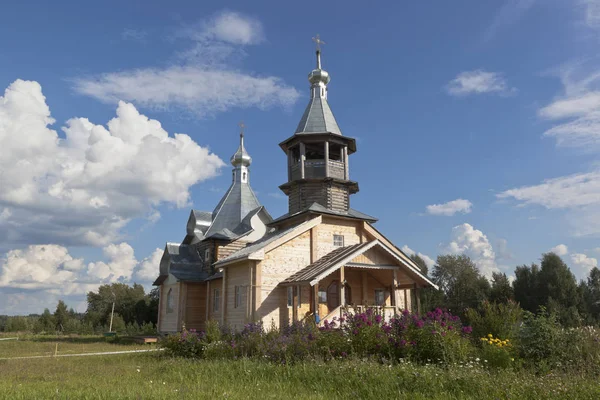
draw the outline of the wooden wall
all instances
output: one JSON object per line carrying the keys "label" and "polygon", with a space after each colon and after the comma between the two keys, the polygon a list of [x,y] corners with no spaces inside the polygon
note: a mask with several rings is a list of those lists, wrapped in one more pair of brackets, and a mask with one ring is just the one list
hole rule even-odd
{"label": "wooden wall", "polygon": [[[310,235],[310,230],[293,239],[266,254],[263,260],[258,264],[261,271],[260,290],[260,296],[257,296],[257,318],[261,318],[265,327],[270,327],[272,321],[278,326],[286,323],[287,314],[287,293],[285,288],[278,286],[280,282],[311,263],[311,250]],[[284,311],[280,314],[280,309]]]}
{"label": "wooden wall", "polygon": [[[178,331],[178,316],[179,310],[178,310],[180,290],[180,283],[178,282],[170,276],[168,280],[160,286],[161,305],[160,314],[160,325],[157,329],[161,332],[174,332]],[[170,289],[172,289],[173,300],[173,312],[167,312],[167,296]]]}
{"label": "wooden wall", "polygon": [[206,283],[185,283],[186,288],[185,313],[183,320],[187,329],[192,329],[201,330],[205,329],[206,309]]}
{"label": "wooden wall", "polygon": [[319,259],[337,248],[333,246],[333,235],[344,235],[344,246],[347,246],[357,244],[361,242],[360,232],[362,225],[362,221],[350,221],[338,219],[327,218],[323,218],[323,223],[315,227],[316,235],[316,259]]}
{"label": "wooden wall", "polygon": [[[248,321],[248,309],[249,291],[251,287],[249,279],[249,268],[247,264],[226,267],[226,283],[227,287],[226,294],[227,299],[226,312],[226,323],[232,328],[236,330],[241,330]],[[235,301],[235,288],[237,285],[240,289],[240,303],[236,308]]]}
{"label": "wooden wall", "polygon": [[209,296],[207,300],[208,304],[209,315],[209,319],[215,320],[220,322],[221,318],[221,304],[219,304],[219,311],[215,312],[213,303],[214,289],[217,288],[221,291],[221,296],[223,296],[222,289],[222,279],[216,279],[209,281],[211,282],[206,284],[209,285]]}

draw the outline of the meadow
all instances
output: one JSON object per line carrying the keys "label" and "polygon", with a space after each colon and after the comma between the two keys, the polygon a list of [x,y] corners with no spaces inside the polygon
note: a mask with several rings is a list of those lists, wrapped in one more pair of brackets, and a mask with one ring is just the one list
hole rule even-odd
{"label": "meadow", "polygon": [[[474,360],[449,366],[436,364],[420,365],[407,362],[390,364],[364,359],[331,360],[326,362],[314,360],[285,365],[266,361],[246,359],[228,360],[187,359],[167,356],[162,352],[79,357],[0,360],[0,399],[191,399],[216,398],[239,399],[251,398],[276,399],[292,397],[304,399],[347,398],[373,399],[388,398],[433,399],[600,399],[600,387],[597,378],[588,374],[564,373],[535,374],[527,371],[499,370],[488,370],[481,361]],[[59,352],[86,352],[149,349],[150,345],[123,344],[100,337],[73,337],[59,339]],[[47,354],[53,352],[57,339],[47,336],[27,336],[16,342],[0,340],[0,358]]]}

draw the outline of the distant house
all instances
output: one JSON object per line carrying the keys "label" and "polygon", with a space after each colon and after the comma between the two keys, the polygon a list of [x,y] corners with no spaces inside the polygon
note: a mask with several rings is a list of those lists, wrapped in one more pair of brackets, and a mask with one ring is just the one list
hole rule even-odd
{"label": "distant house", "polygon": [[289,198],[289,212],[274,220],[258,200],[250,185],[250,167],[252,160],[245,148],[243,131],[240,135],[240,146],[230,160],[233,166],[232,185],[212,213],[192,210],[187,225],[187,234],[181,243],[167,243],[160,265],[160,273],[154,284],[160,287],[159,330],[164,333],[179,331],[184,324],[187,328],[203,329],[210,318],[240,330],[248,322],[262,321],[266,327],[286,325],[294,321],[311,318],[321,321],[340,315],[340,311],[352,307],[356,310],[371,306],[381,307],[386,313],[395,313],[403,309],[419,308],[419,289],[434,286],[413,261],[373,226],[377,219],[350,208],[350,195],[358,192],[358,183],[350,179],[348,157],[356,151],[356,140],[343,135],[327,102],[327,87],[330,77],[321,67],[319,50],[317,50],[317,66],[309,75],[311,99],[294,134],[279,145],[287,156],[288,181],[279,187]]}

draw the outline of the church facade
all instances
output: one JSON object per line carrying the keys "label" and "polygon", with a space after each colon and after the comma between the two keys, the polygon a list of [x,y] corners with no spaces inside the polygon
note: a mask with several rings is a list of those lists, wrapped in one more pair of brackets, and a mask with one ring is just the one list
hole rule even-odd
{"label": "church facade", "polygon": [[211,318],[240,331],[246,323],[262,321],[265,327],[287,325],[293,322],[310,318],[319,323],[348,311],[361,311],[368,307],[376,307],[388,316],[406,309],[419,311],[419,289],[435,286],[411,259],[374,227],[376,218],[350,208],[350,196],[359,190],[358,183],[350,179],[349,158],[356,150],[356,140],[343,135],[327,102],[327,86],[331,76],[321,67],[320,50],[317,50],[317,66],[309,75],[311,95],[309,103],[294,134],[279,144],[287,158],[288,181],[279,187],[288,196],[289,212],[275,220],[259,202],[250,185],[250,167],[252,160],[245,148],[242,130],[239,147],[230,160],[233,166],[231,187],[212,212],[192,211],[187,224],[187,234],[181,243],[167,243],[160,265],[159,276],[153,284],[160,287],[158,328],[161,333],[177,332],[183,328],[202,330]]}

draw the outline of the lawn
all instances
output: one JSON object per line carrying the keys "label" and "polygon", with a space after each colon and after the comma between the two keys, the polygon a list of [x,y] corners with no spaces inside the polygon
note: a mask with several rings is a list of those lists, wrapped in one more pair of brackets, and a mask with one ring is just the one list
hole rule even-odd
{"label": "lawn", "polygon": [[[0,360],[0,398],[13,399],[49,398],[54,399],[191,399],[216,398],[243,399],[247,398],[276,399],[292,397],[300,399],[349,398],[467,399],[540,399],[549,398],[600,399],[600,386],[597,378],[572,375],[555,375],[535,376],[529,373],[504,371],[497,372],[489,371],[476,364],[446,368],[435,366],[418,366],[407,364],[390,366],[368,361],[305,362],[290,366],[243,359],[232,361],[208,360],[196,361],[170,358],[158,353],[141,353],[120,355],[56,358]],[[96,338],[87,343],[68,341],[58,343],[67,349],[74,350],[85,345],[87,349],[114,351],[125,349],[149,348],[149,346],[112,344]],[[51,346],[53,342],[37,339],[20,341],[18,351],[15,343],[0,342],[0,354],[5,354],[6,344],[12,346],[11,354],[15,356],[45,351],[42,346]]]}

